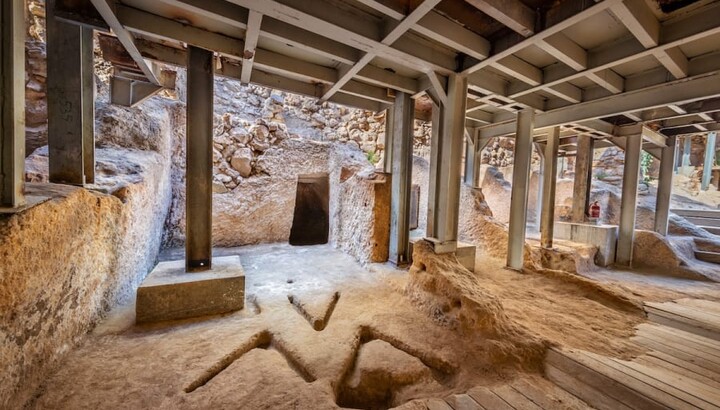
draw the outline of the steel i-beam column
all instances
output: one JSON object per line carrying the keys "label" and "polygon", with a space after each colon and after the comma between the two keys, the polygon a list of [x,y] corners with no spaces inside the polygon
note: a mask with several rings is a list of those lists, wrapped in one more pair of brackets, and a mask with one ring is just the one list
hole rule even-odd
{"label": "steel i-beam column", "polygon": [[702,178],[701,183],[701,190],[707,190],[710,184],[712,167],[715,154],[716,138],[716,132],[711,132],[707,134],[706,145]]}
{"label": "steel i-beam column", "polygon": [[393,133],[394,124],[393,119],[393,114],[394,110],[391,108],[386,109],[385,126],[384,154],[383,172],[392,174],[392,159]]}
{"label": "steel i-beam column", "polygon": [[668,223],[672,186],[673,170],[676,157],[676,136],[668,136],[666,142],[666,147],[662,148],[656,204],[654,230],[661,235],[667,235]]}
{"label": "steel i-beam column", "polygon": [[[544,176],[546,159],[544,149],[546,144],[538,143],[533,143],[533,146],[537,151],[539,158],[539,165],[537,179],[537,189],[535,201],[535,222],[538,233],[540,230],[542,209],[542,205],[544,186]],[[532,182],[532,170],[531,172],[531,184]]]}
{"label": "steel i-beam column", "polygon": [[49,170],[49,177],[51,182],[81,185],[94,182],[94,75],[93,52],[93,30],[54,19],[54,0],[48,0],[46,4],[47,23],[47,83]]}
{"label": "steel i-beam column", "polygon": [[396,92],[395,102],[392,108],[392,149],[391,208],[389,260],[400,267],[410,262],[409,247],[410,200],[412,179],[412,147],[414,112],[414,102],[410,95],[402,92]]}
{"label": "steel i-beam column", "polygon": [[439,117],[438,135],[433,134],[434,141],[432,148],[436,153],[431,155],[431,172],[430,187],[428,195],[428,221],[428,229],[425,236],[434,243],[435,253],[441,253],[454,252],[457,248],[460,193],[463,139],[464,140],[467,81],[466,77],[451,74],[448,78],[448,88],[447,105],[443,107],[439,115],[434,114],[432,118]]}
{"label": "steel i-beam column", "polygon": [[572,221],[579,223],[584,222],[586,218],[589,201],[589,197],[591,182],[592,166],[594,141],[590,136],[578,136],[574,183],[572,209]]}
{"label": "steel i-beam column", "polygon": [[213,137],[212,127],[213,123],[213,52],[189,45],[187,67],[187,139],[186,194],[186,270],[190,272],[209,270],[211,266],[212,238],[212,211]]}
{"label": "steel i-beam column", "polygon": [[25,204],[24,193],[25,127],[25,49],[24,45],[25,35],[25,23],[24,16],[25,2],[21,0],[3,0],[0,9],[0,105],[2,110],[0,120],[0,206],[16,208]]}
{"label": "steel i-beam column", "polygon": [[467,185],[472,187],[474,183],[474,176],[475,172],[474,170],[476,166],[475,159],[475,147],[477,143],[476,137],[474,135],[470,135],[470,141],[465,137],[465,154],[464,183]]}
{"label": "steel i-beam column", "polygon": [[508,268],[520,271],[523,267],[523,258],[526,229],[529,176],[532,151],[534,123],[534,111],[528,108],[518,112],[513,171],[509,227],[509,239],[507,261]]}
{"label": "steel i-beam column", "polygon": [[642,135],[634,135],[626,137],[625,159],[624,165],[620,216],[616,256],[616,264],[623,266],[630,267],[632,263],[637,200],[638,184],[640,172],[640,162],[642,150]]}
{"label": "steel i-beam column", "polygon": [[549,133],[545,147],[544,158],[542,193],[542,204],[540,220],[541,246],[545,248],[552,248],[553,244],[554,217],[555,203],[555,196],[557,176],[557,170],[559,138],[559,127],[554,127]]}
{"label": "steel i-beam column", "polygon": [[442,106],[435,103],[432,104],[431,121],[432,126],[431,129],[430,151],[429,168],[429,182],[427,200],[428,201],[427,208],[426,237],[435,237],[436,225],[435,217],[436,213],[438,196],[436,191],[439,187],[439,164],[441,160],[441,156],[442,146],[441,141],[443,129],[444,116],[442,112]]}

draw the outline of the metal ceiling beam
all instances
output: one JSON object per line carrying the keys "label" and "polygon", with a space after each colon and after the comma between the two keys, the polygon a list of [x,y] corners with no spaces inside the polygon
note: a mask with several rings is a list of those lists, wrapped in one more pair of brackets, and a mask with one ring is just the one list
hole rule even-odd
{"label": "metal ceiling beam", "polygon": [[364,19],[360,19],[356,14],[347,13],[320,0],[301,2],[286,0],[227,0],[232,3],[261,13],[266,16],[300,27],[312,27],[314,32],[325,37],[339,41],[365,52],[374,52],[378,55],[410,68],[421,71],[434,70],[444,74],[449,74],[455,71],[456,64],[454,55],[445,55],[437,50],[413,40],[404,37],[397,40],[392,47],[382,43],[380,39],[380,27]]}
{"label": "metal ceiling beam", "polygon": [[[215,51],[227,57],[238,60],[243,60],[245,46],[242,40],[211,32],[195,27],[185,25],[179,22],[125,6],[118,6],[118,19],[130,29],[147,35],[164,39],[184,42],[199,47]],[[256,48],[254,55],[254,66],[268,72],[299,81],[331,84],[337,80],[338,72],[334,69],[299,60],[267,50]],[[366,84],[362,86],[367,92],[368,99],[377,100],[379,95],[388,95],[385,89]],[[356,93],[360,88],[353,84],[351,92]]]}
{"label": "metal ceiling beam", "polygon": [[612,12],[617,17],[645,48],[651,48],[658,45],[660,34],[660,24],[650,8],[644,0],[626,0],[610,8]]}
{"label": "metal ceiling beam", "polygon": [[[404,34],[434,7],[441,0],[425,0],[408,15],[395,25],[383,39],[380,43],[386,46],[390,46]],[[346,67],[340,70],[340,74],[336,82],[330,87],[325,92],[321,98],[326,100],[338,91],[364,67],[370,63],[377,55],[377,50],[368,50],[355,64],[348,68]]]}
{"label": "metal ceiling beam", "polygon": [[465,0],[469,3],[484,13],[525,37],[533,35],[535,31],[535,12],[519,0]]}
{"label": "metal ceiling beam", "polygon": [[537,46],[539,47],[563,63],[577,71],[583,70],[587,68],[587,62],[588,58],[586,50],[562,33],[558,33],[537,42]]}
{"label": "metal ceiling beam", "polygon": [[531,37],[489,57],[463,70],[462,74],[470,74],[496,63],[501,59],[515,54],[525,48],[535,44],[537,42],[560,32],[578,23],[599,13],[620,2],[622,0],[604,0],[568,18],[563,20]]}
{"label": "metal ceiling beam", "polygon": [[254,59],[256,49],[259,37],[263,15],[261,14],[250,10],[247,22],[247,26],[244,41],[244,48],[242,68],[241,81],[242,83],[247,84],[250,80]]}
{"label": "metal ceiling beam", "polygon": [[[536,115],[536,127],[547,127],[622,114],[655,107],[662,107],[671,104],[681,104],[703,99],[720,97],[720,73],[716,73],[679,80],[643,89],[601,99],[568,106]],[[514,121],[480,128],[480,136],[485,137],[491,137],[509,135],[514,132]]]}
{"label": "metal ceiling beam", "polygon": [[133,36],[125,29],[118,19],[111,5],[110,0],[91,0],[92,3],[132,58],[135,63],[145,76],[150,83],[160,88],[160,83],[152,70],[144,60],[137,49]]}
{"label": "metal ceiling beam", "polygon": [[[489,57],[491,46],[490,42],[481,36],[448,19],[436,11],[432,10],[419,20],[417,24],[411,27],[411,30],[421,34],[438,42],[480,60]],[[406,17],[404,12],[397,8],[391,7],[380,1],[374,0],[357,0],[361,3],[395,20],[401,20]]]}
{"label": "metal ceiling beam", "polygon": [[[708,6],[704,13],[698,13],[681,20],[674,19],[663,22],[660,26],[660,34],[659,45],[652,49],[646,49],[633,37],[615,44],[611,47],[605,47],[588,52],[588,69],[579,72],[564,66],[553,65],[544,70],[543,75],[544,83],[534,86],[529,86],[524,84],[514,85],[509,92],[509,97],[514,99],[520,96],[544,90],[555,85],[586,77],[613,92],[623,88],[623,79],[611,70],[620,65],[653,55],[662,50],[671,49],[690,42],[715,35],[720,34],[720,23],[716,16],[720,13],[720,2]],[[527,47],[538,41],[556,26],[538,34],[522,43]],[[479,63],[486,66],[499,59],[495,55]],[[604,4],[612,4],[614,0],[606,0],[587,10],[593,10],[598,6]]]}

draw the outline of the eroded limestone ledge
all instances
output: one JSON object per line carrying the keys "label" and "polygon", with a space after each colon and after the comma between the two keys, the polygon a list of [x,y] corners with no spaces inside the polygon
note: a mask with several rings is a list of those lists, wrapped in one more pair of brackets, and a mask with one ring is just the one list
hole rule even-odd
{"label": "eroded limestone ledge", "polygon": [[[160,247],[163,226],[170,198],[169,168],[161,155],[155,152],[110,148],[98,149],[98,184],[89,189],[46,183],[27,183],[27,194],[48,196],[52,198],[26,211],[9,216],[0,216],[0,349],[0,408],[22,407],[48,373],[66,353],[76,346],[110,306],[131,297],[137,285],[153,267]],[[42,180],[43,158],[40,154],[29,159],[28,169],[33,170],[35,178]]]}

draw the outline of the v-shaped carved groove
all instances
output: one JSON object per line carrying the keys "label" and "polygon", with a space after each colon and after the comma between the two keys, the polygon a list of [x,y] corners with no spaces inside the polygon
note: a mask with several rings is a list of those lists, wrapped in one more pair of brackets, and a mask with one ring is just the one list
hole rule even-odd
{"label": "v-shaped carved groove", "polygon": [[325,309],[325,313],[323,317],[317,317],[308,312],[304,304],[294,295],[288,295],[288,299],[301,316],[305,318],[316,331],[321,331],[325,329],[340,297],[340,293],[335,291]]}

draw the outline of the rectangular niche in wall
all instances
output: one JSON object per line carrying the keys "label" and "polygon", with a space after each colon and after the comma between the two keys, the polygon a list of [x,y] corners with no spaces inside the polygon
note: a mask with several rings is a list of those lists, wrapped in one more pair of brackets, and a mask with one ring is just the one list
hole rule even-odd
{"label": "rectangular niche in wall", "polygon": [[329,181],[327,173],[299,175],[298,179],[294,214],[289,241],[290,245],[304,245],[327,244],[329,234]]}

